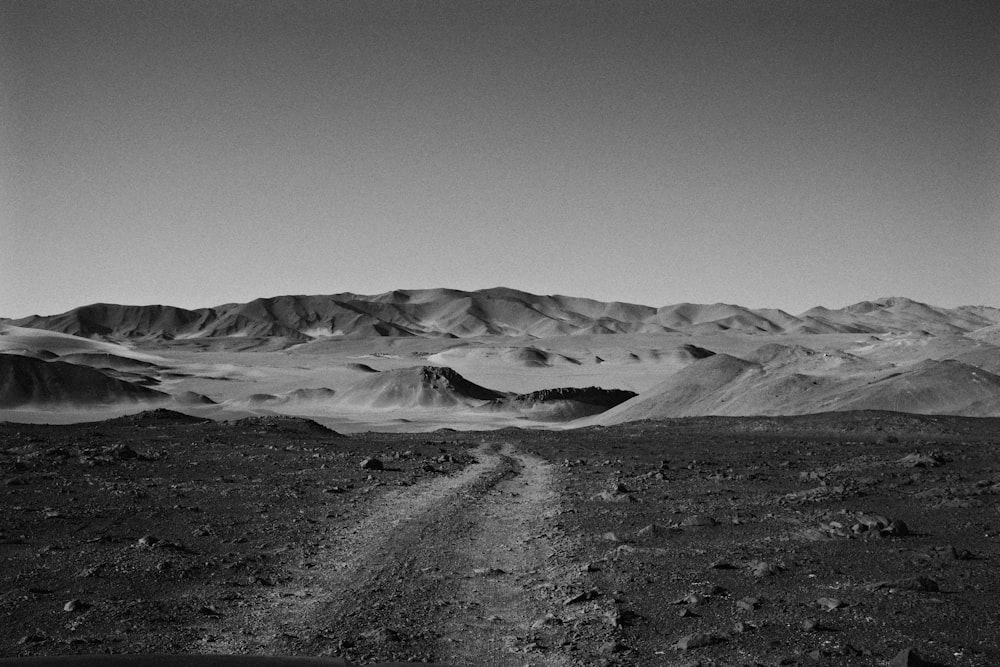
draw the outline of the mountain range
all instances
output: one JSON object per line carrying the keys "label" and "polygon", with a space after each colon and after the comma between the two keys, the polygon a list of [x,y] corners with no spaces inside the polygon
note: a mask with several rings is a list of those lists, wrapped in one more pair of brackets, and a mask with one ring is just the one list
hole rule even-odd
{"label": "mountain range", "polygon": [[795,316],[780,309],[753,309],[737,305],[681,303],[657,308],[643,305],[556,295],[546,296],[501,287],[474,291],[446,289],[400,290],[369,296],[347,293],[317,296],[279,296],[192,310],[162,305],[137,306],[99,303],[75,308],[65,313],[3,320],[9,324],[102,340],[164,341],[205,338],[277,338],[293,344],[328,338],[411,337],[473,338],[483,336],[502,336],[544,338],[563,335],[680,333],[703,334],[728,332],[758,334],[887,333],[970,334],[996,338],[1000,322],[1000,309],[986,306],[937,307],[901,297],[863,301],[837,310],[817,306]]}

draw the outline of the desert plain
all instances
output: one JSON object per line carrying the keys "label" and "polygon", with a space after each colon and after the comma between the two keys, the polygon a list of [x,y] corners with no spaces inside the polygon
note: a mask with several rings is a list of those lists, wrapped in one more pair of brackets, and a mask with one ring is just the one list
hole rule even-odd
{"label": "desert plain", "polygon": [[219,654],[329,657],[364,665],[398,661],[461,665],[1000,665],[999,571],[1000,310],[980,305],[946,309],[897,297],[795,314],[723,304],[652,307],[496,290],[410,290],[370,296],[279,297],[198,310],[102,304],[0,323],[0,507],[0,655],[15,657],[100,654]]}

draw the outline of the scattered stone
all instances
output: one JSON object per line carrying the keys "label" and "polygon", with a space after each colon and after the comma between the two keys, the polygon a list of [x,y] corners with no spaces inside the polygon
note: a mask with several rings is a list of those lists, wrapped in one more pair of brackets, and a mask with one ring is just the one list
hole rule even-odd
{"label": "scattered stone", "polygon": [[91,606],[79,599],[73,599],[67,602],[66,602],[62,609],[66,612],[73,612],[84,611]]}
{"label": "scattered stone", "polygon": [[491,577],[504,575],[508,573],[500,568],[473,568],[473,574],[477,576]]}
{"label": "scattered stone", "polygon": [[215,606],[211,605],[207,605],[200,608],[199,611],[201,614],[212,617],[220,617],[222,614]]}
{"label": "scattered stone", "polygon": [[720,637],[707,633],[700,633],[700,632],[684,636],[671,646],[676,650],[687,650],[712,645],[723,641]]}
{"label": "scattered stone", "polygon": [[678,615],[682,618],[689,618],[687,617],[696,618],[700,616],[693,611],[688,607],[684,607]]}
{"label": "scattered stone", "polygon": [[736,602],[736,607],[741,610],[748,611],[753,611],[759,608],[762,603],[762,599],[755,597],[745,597]]}
{"label": "scattered stone", "polygon": [[382,461],[374,457],[370,457],[363,460],[360,465],[361,469],[374,470],[384,470],[384,465]]}

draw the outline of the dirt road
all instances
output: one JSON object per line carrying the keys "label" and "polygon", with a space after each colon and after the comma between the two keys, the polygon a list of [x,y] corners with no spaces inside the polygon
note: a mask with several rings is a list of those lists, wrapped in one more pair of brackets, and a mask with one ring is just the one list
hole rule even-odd
{"label": "dirt road", "polygon": [[224,632],[200,650],[224,653],[308,653],[344,656],[362,662],[372,660],[436,661],[456,665],[561,665],[570,663],[550,650],[557,644],[561,621],[545,615],[561,606],[559,582],[572,582],[575,569],[558,556],[567,549],[554,520],[562,511],[559,497],[553,489],[551,464],[519,451],[514,443],[482,444],[475,452],[476,462],[453,474],[387,493],[362,512],[349,528],[331,528],[299,569],[290,574],[290,584],[270,589],[266,596],[248,600],[243,614],[228,621]]}

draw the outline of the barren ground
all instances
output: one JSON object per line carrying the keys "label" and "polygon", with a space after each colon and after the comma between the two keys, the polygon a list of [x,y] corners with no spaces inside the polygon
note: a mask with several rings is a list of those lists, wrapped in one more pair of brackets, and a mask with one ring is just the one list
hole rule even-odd
{"label": "barren ground", "polygon": [[[234,422],[199,422],[165,413],[148,413],[107,422],[56,426],[0,423],[0,656],[112,653],[233,653],[343,656],[361,664],[402,659],[464,665],[879,665],[909,646],[942,665],[1000,665],[999,569],[1000,421],[861,412],[793,418],[696,418],[557,432],[517,431],[337,435],[303,419],[261,418]],[[383,470],[361,468],[368,456],[384,462]]]}

